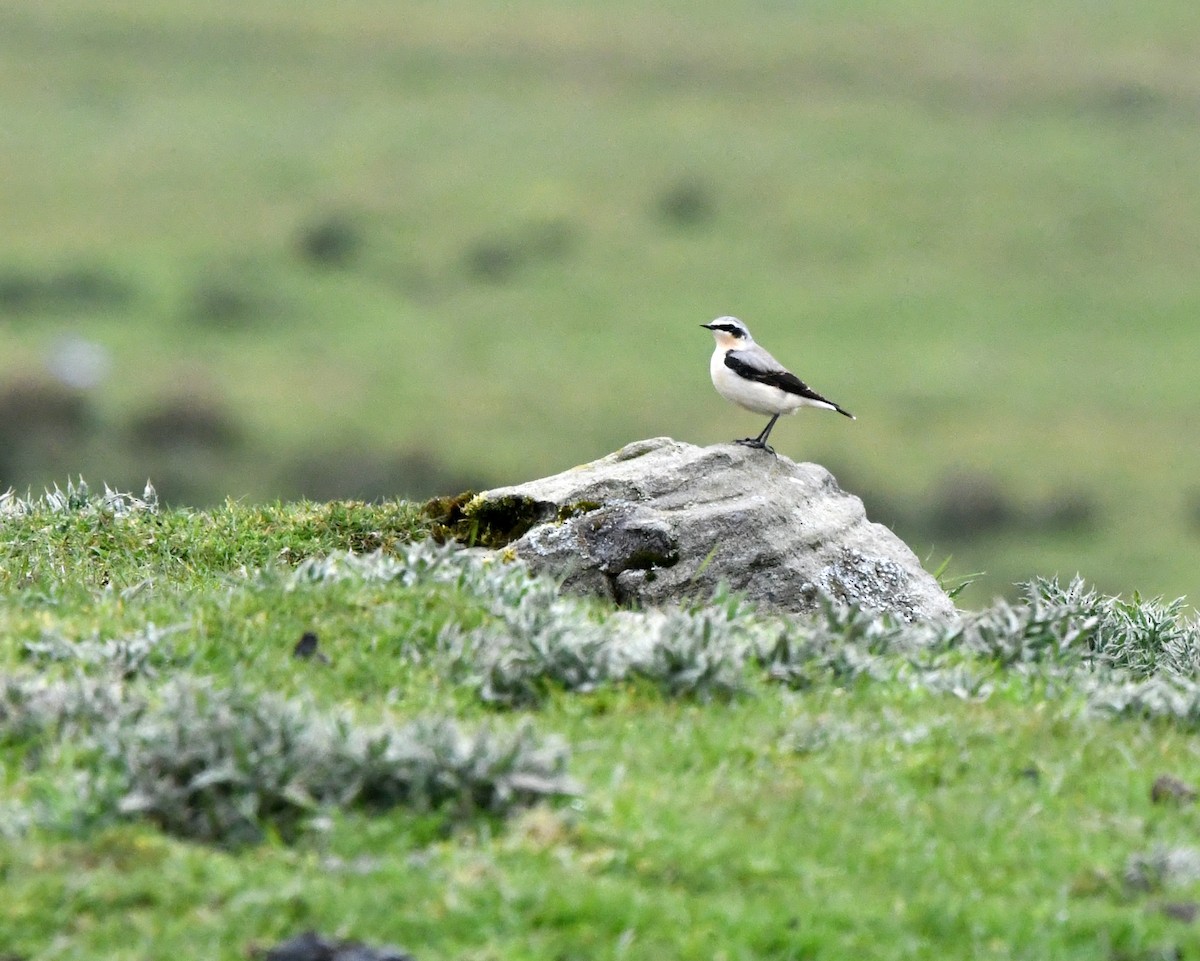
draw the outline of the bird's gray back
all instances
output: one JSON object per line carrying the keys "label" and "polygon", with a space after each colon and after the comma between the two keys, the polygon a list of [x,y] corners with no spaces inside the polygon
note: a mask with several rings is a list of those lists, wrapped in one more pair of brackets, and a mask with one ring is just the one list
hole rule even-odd
{"label": "bird's gray back", "polygon": [[728,351],[727,355],[735,361],[761,372],[781,372],[786,369],[767,351],[757,344],[751,344],[745,347]]}

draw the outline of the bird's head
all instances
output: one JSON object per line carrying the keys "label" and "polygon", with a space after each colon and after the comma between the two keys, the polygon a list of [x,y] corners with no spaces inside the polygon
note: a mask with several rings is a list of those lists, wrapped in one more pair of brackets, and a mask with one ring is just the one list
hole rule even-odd
{"label": "bird's head", "polygon": [[734,317],[726,316],[717,319],[701,326],[712,331],[718,347],[725,350],[743,347],[754,342],[750,332],[743,322]]}

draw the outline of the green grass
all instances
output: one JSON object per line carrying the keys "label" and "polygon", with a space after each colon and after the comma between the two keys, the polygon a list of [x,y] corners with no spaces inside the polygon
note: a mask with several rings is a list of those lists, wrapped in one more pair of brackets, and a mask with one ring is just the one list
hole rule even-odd
{"label": "green grass", "polygon": [[[827,463],[935,565],[946,555],[989,576],[969,595],[979,604],[1028,575],[1082,572],[1107,588],[1181,595],[1194,587],[1196,452],[1193,409],[1199,199],[1192,177],[1200,21],[1182,0],[1149,8],[1057,2],[770,5],[742,3],[618,5],[362,3],[336,13],[313,3],[90,4],[60,0],[0,14],[0,106],[7,120],[0,269],[43,278],[79,266],[113,273],[134,291],[128,303],[101,307],[59,302],[0,316],[0,371],[33,377],[60,336],[77,332],[109,349],[115,368],[89,398],[95,416],[87,436],[10,475],[22,489],[80,473],[131,487],[151,475],[174,500],[213,504],[229,496],[265,501],[305,491],[304,453],[371,451],[394,468],[371,488],[399,493],[523,480],[593,459],[631,440],[662,433],[705,444],[757,431],[755,420],[724,405],[706,382],[707,335],[696,326],[725,311],[741,315],[780,357],[860,416],[854,425],[813,414],[780,427],[780,452]],[[1095,506],[1091,521],[1079,529],[935,534],[926,517],[937,484],[959,472],[992,476],[1019,506],[1078,491]],[[216,460],[139,448],[129,441],[129,420],[178,396],[223,407],[246,434],[245,446]],[[362,244],[343,267],[314,268],[297,254],[303,231],[332,219],[351,224]],[[230,325],[205,314],[214,289],[247,304]],[[416,460],[438,466],[432,477],[403,469]],[[662,213],[681,196],[683,216]]]}
{"label": "green grass", "polygon": [[[156,510],[77,491],[55,505],[42,500],[0,520],[0,672],[10,683],[114,691],[145,706],[91,730],[83,713],[48,727],[21,727],[32,709],[0,697],[1,781],[0,952],[26,958],[244,957],[304,930],[405,946],[421,961],[612,956],[636,958],[1188,958],[1200,948],[1196,927],[1169,918],[1161,906],[1200,899],[1200,877],[1136,867],[1174,849],[1186,860],[1200,822],[1196,804],[1152,803],[1150,784],[1164,772],[1197,783],[1195,625],[1178,610],[1054,591],[1040,608],[996,606],[940,640],[843,611],[779,623],[724,597],[678,616],[675,666],[656,661],[578,691],[561,668],[620,646],[653,617],[613,613],[500,567],[474,567],[408,546],[424,526],[409,504],[228,504],[210,511]],[[247,693],[231,716],[279,698],[303,707],[295,731],[340,711],[351,725],[403,724],[436,716],[502,737],[528,724],[534,737],[564,741],[576,794],[498,813],[461,806],[315,807],[313,824],[285,836],[261,809],[262,840],[224,845],[177,837],[116,806],[112,780],[128,725],[175,731],[181,747],[210,743],[210,722],[154,714],[172,683]],[[533,683],[530,706],[506,710],[484,696],[491,680],[519,672]],[[733,693],[707,675],[680,687],[680,671],[705,653],[737,668]],[[1179,705],[1101,709],[1143,682],[1179,692]],[[774,656],[774,677],[755,656],[729,659],[783,634],[792,646]],[[303,631],[315,631],[325,661],[296,659],[292,650]],[[268,759],[239,763],[250,784],[267,777]],[[593,631],[617,631],[590,654],[583,639]]]}
{"label": "green grass", "polygon": [[[1162,837],[1186,837],[1197,828],[1194,813],[1151,809],[1147,769],[1131,771],[1127,753],[1151,752],[1158,766],[1195,766],[1184,740],[1135,726],[1118,732],[1045,719],[1033,711],[1000,705],[975,710],[954,702],[913,706],[902,698],[853,695],[799,700],[768,696],[747,707],[671,708],[619,697],[603,718],[582,707],[554,706],[538,721],[581,741],[618,745],[581,753],[573,769],[588,783],[587,801],[563,812],[537,808],[500,831],[464,832],[452,840],[418,845],[411,825],[342,819],[318,842],[295,849],[275,844],[234,856],[163,838],[144,828],[111,828],[82,841],[40,839],[6,855],[7,922],[15,933],[6,947],[40,956],[119,958],[198,951],[216,958],[236,958],[252,943],[271,944],[305,928],[406,945],[419,958],[550,958],[626,951],[630,957],[731,958],[828,956],[922,957],[932,952],[987,957],[1117,957],[1173,943],[1195,950],[1195,932],[1154,912],[1152,899],[1124,895],[1118,876],[1126,858]],[[870,742],[799,756],[777,746],[788,725],[829,714],[869,734]],[[1047,773],[1034,784],[1020,771],[1033,763]]]}

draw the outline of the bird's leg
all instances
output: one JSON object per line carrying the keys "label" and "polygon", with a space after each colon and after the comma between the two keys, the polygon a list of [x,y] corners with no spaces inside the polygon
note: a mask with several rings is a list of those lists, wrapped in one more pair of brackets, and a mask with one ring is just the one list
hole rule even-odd
{"label": "bird's leg", "polygon": [[735,441],[735,443],[766,450],[775,455],[775,451],[766,443],[769,435],[780,415],[778,413],[773,416],[760,434],[754,438],[748,438]]}
{"label": "bird's leg", "polygon": [[780,415],[777,412],[769,421],[767,425],[756,439],[761,446],[766,447],[768,437]]}

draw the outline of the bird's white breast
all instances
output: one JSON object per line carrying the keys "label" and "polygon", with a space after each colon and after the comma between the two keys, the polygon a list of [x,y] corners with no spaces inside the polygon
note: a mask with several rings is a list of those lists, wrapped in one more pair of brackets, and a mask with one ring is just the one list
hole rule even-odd
{"label": "bird's white breast", "polygon": [[725,364],[725,355],[727,351],[718,347],[713,353],[710,363],[710,374],[715,389],[726,399],[750,411],[767,415],[792,413],[809,402],[803,397],[772,386],[743,378]]}

